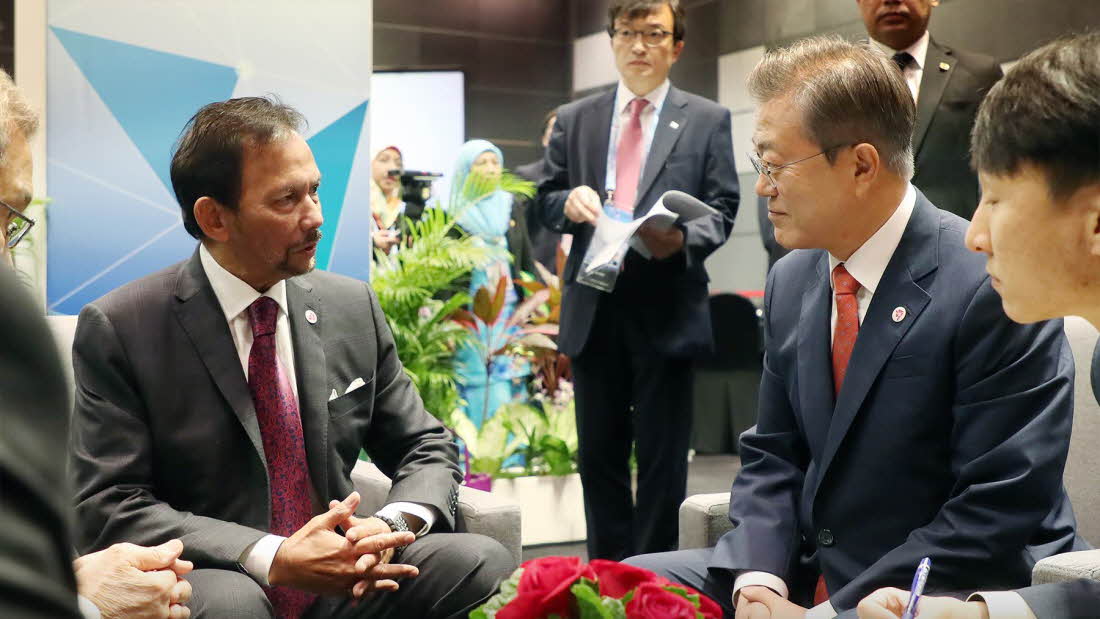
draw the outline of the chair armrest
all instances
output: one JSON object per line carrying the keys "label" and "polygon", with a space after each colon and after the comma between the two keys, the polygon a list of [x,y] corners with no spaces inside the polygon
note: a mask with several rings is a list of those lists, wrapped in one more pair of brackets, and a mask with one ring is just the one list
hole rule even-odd
{"label": "chair armrest", "polygon": [[1086,578],[1100,581],[1100,550],[1089,550],[1087,551],[1070,552],[1048,557],[1038,562],[1033,569],[1032,578],[1032,584],[1037,585]]}
{"label": "chair armrest", "polygon": [[704,548],[714,546],[722,535],[733,528],[728,516],[730,493],[720,493],[692,495],[683,502],[679,510],[679,549]]}
{"label": "chair armrest", "polygon": [[[460,485],[458,497],[458,508],[463,518],[467,532],[484,535],[500,542],[513,556],[517,565],[521,562],[521,519],[519,505],[496,495]],[[384,506],[391,486],[391,481],[370,462],[359,460],[351,473],[352,483],[361,496],[361,502],[356,514],[363,517],[373,514]]]}

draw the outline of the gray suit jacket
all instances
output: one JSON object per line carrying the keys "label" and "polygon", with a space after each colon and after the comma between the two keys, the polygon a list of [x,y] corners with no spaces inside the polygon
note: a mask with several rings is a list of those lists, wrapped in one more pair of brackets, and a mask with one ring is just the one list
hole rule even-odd
{"label": "gray suit jacket", "polygon": [[[119,288],[85,307],[80,316],[74,346],[76,393],[72,443],[80,547],[88,552],[122,540],[150,546],[177,537],[185,543],[184,558],[196,562],[196,567],[234,568],[242,552],[269,529],[270,493],[262,443],[253,403],[226,321],[196,253],[190,259]],[[459,476],[456,448],[449,433],[426,410],[398,360],[393,339],[372,290],[363,282],[321,271],[287,280],[287,297],[307,458],[319,514],[330,499],[342,499],[354,489],[349,476],[362,448],[394,483],[388,499],[435,505],[445,518],[434,530],[453,528]],[[342,394],[356,377],[366,381],[365,386],[329,401],[332,389]],[[319,318],[312,325],[304,317],[312,309]]]}
{"label": "gray suit jacket", "polygon": [[4,328],[4,337],[0,339],[0,618],[79,618],[70,534],[71,506],[63,454],[68,427],[65,379],[52,337],[40,315],[41,310],[34,306],[9,268],[0,264],[0,323]]}
{"label": "gray suit jacket", "polygon": [[999,65],[992,57],[961,51],[939,43],[932,39],[929,44],[917,104],[917,116],[913,139],[915,159],[915,175],[912,182],[938,207],[969,220],[977,207],[980,191],[976,175],[969,166],[970,133],[980,104],[986,93],[1003,75]]}

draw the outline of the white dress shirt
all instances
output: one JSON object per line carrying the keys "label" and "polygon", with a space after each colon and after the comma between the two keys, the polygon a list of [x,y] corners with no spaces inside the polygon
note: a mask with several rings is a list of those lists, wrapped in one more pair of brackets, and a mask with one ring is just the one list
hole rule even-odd
{"label": "white dress shirt", "polygon": [[904,69],[903,73],[915,101],[918,101],[921,81],[925,67],[930,36],[926,29],[922,36],[908,48],[901,50],[895,50],[876,41],[876,45],[890,56],[900,52],[907,52],[915,59]]}
{"label": "white dress shirt", "polygon": [[[606,166],[605,189],[615,189],[618,143],[621,138],[621,127],[628,123],[631,115],[629,108],[630,102],[639,97],[635,94],[620,80],[617,87],[609,139],[609,148]],[[648,154],[655,134],[660,113],[670,88],[671,82],[667,79],[654,90],[640,97],[648,102],[640,116],[643,138],[642,171],[648,158]],[[641,173],[638,180],[641,182]]]}
{"label": "white dress shirt", "polygon": [[[276,352],[277,362],[291,384],[297,407],[298,398],[293,346],[288,311],[285,280],[281,280],[262,294],[221,266],[204,245],[199,244],[200,261],[226,319],[246,380],[248,376],[248,360],[253,342],[253,335],[247,309],[258,297],[265,296],[274,299],[280,308],[276,324]],[[268,574],[274,558],[285,537],[268,534],[244,551],[240,562],[248,574],[264,586],[268,585]],[[385,505],[378,513],[391,517],[404,514],[418,517],[425,522],[417,536],[427,533],[438,515],[435,507],[403,502]],[[310,494],[315,514],[327,510],[311,485]]]}
{"label": "white dress shirt", "polygon": [[[859,324],[862,325],[875,291],[902,237],[915,205],[916,195],[915,189],[910,183],[900,203],[886,222],[843,263],[849,273],[862,285],[856,294]],[[784,598],[790,597],[788,587],[782,579],[775,575],[765,572],[746,571],[742,573],[735,579],[733,594],[735,600],[740,589],[746,586],[757,585],[768,587]],[[827,600],[807,611],[806,619],[822,619],[836,617],[836,612]],[[836,295],[831,295],[830,342],[837,318]],[[832,289],[832,269],[842,262],[830,254],[828,280]],[[881,319],[890,319],[884,315]]]}

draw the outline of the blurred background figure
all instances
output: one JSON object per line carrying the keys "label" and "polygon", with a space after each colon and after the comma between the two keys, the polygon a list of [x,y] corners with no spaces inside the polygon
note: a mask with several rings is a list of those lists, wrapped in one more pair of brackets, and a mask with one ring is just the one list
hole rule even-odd
{"label": "blurred background figure", "polygon": [[[371,208],[373,222],[371,236],[374,247],[387,254],[400,241],[400,225],[399,218],[403,211],[402,192],[399,173],[403,168],[402,152],[395,146],[390,145],[377,152],[372,161]],[[395,171],[399,174],[391,174]]]}
{"label": "blurred background figure", "polygon": [[[526,217],[527,225],[527,232],[531,242],[533,259],[547,267],[552,272],[556,272],[556,261],[557,249],[560,243],[568,252],[569,242],[564,239],[571,239],[571,235],[563,235],[541,225],[536,217]],[[544,120],[543,130],[540,136],[540,152],[543,156],[532,162],[516,167],[515,174],[524,179],[537,184],[548,175],[545,157],[545,151],[557,118],[557,108],[548,112]]]}
{"label": "blurred background figure", "polygon": [[856,0],[869,36],[892,58],[904,75],[918,108],[913,137],[915,172],[912,182],[935,205],[969,220],[979,202],[978,178],[969,165],[969,138],[979,105],[991,86],[1002,77],[1002,71],[994,58],[957,49],[932,39],[927,29],[932,10],[940,4],[939,0]]}
{"label": "blurred background figure", "polygon": [[494,260],[472,272],[469,285],[471,297],[480,288],[496,289],[502,277],[506,281],[504,306],[494,326],[486,331],[478,347],[461,347],[456,356],[456,367],[459,378],[461,396],[467,401],[466,414],[479,427],[500,405],[526,393],[525,378],[530,372],[529,364],[510,355],[485,356],[498,348],[504,336],[504,325],[520,299],[519,288],[515,283],[523,272],[531,273],[535,271],[524,215],[526,200],[501,188],[503,156],[499,148],[485,140],[470,140],[461,148],[452,178],[450,208],[459,228],[495,250]]}

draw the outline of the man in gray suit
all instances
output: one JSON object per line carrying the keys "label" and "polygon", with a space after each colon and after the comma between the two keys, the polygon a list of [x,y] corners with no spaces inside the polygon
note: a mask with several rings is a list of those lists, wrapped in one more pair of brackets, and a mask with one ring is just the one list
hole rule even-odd
{"label": "man in gray suit", "polygon": [[931,38],[927,29],[933,7],[939,6],[939,0],[856,0],[869,36],[892,57],[901,69],[917,104],[913,143],[915,171],[912,183],[939,207],[969,220],[980,198],[977,177],[968,165],[968,140],[977,110],[983,96],[1002,75],[1001,69],[993,58],[956,49]]}
{"label": "man in gray suit", "polygon": [[[546,155],[547,172],[539,186],[536,209],[545,226],[574,236],[564,275],[559,347],[573,362],[579,442],[579,468],[584,490],[589,557],[618,560],[636,553],[675,549],[677,537],[677,509],[685,496],[692,388],[691,358],[710,351],[712,340],[705,259],[729,238],[739,201],[729,113],[724,107],[671,86],[667,75],[684,47],[684,10],[679,0],[617,0],[608,8],[610,42],[621,78],[618,87],[560,107]],[[668,190],[681,190],[712,206],[716,213],[668,228],[644,225],[637,233],[649,255],[629,250],[611,294],[578,282],[578,271],[591,242],[603,207],[625,219],[641,217]],[[638,467],[636,507],[631,486],[630,455],[635,443]]]}
{"label": "man in gray suit", "polygon": [[[178,537],[185,543],[184,557],[194,562],[192,612],[196,617],[457,617],[484,601],[515,567],[509,553],[493,539],[455,532],[459,471],[453,437],[426,410],[398,360],[393,340],[373,291],[363,282],[313,270],[322,217],[318,196],[321,174],[299,130],[304,120],[294,109],[265,98],[244,98],[206,105],[187,124],[172,159],[171,177],[187,231],[202,241],[192,258],[115,290],[82,309],[74,344],[76,395],[72,449],[81,547],[92,550],[120,540],[151,544]],[[394,482],[386,506],[369,519],[352,516],[359,502],[349,475],[363,449]]]}
{"label": "man in gray suit", "polygon": [[[983,196],[966,235],[968,248],[988,255],[987,268],[1007,314],[1015,321],[1025,323],[1078,314],[1100,328],[1100,84],[1100,32],[1058,40],[1023,57],[989,93],[978,114],[972,142],[973,163],[981,181]],[[1081,579],[1024,588],[1013,592],[980,592],[965,602],[943,597],[923,597],[918,604],[920,619],[1085,619],[1100,614],[1100,581]],[[906,591],[892,588],[878,590],[859,603],[859,616],[864,619],[888,619],[900,616],[909,599]],[[1100,399],[1100,368],[1094,355],[1092,377],[1094,394]],[[1020,496],[1021,506],[1031,503],[1032,496]]]}

